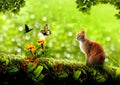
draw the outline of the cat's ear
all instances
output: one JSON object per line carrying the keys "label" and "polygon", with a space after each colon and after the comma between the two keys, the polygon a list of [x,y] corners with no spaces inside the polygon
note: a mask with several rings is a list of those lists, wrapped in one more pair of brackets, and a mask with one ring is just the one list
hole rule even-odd
{"label": "cat's ear", "polygon": [[81,33],[85,33],[84,27],[81,31]]}

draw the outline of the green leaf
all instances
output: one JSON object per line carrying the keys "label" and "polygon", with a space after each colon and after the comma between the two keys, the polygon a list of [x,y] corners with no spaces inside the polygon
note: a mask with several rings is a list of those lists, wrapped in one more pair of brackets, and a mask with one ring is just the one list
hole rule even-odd
{"label": "green leaf", "polygon": [[16,66],[15,68],[13,68],[8,72],[14,73],[18,71],[19,70]]}
{"label": "green leaf", "polygon": [[38,81],[41,81],[44,77],[44,75],[42,74],[38,77]]}
{"label": "green leaf", "polygon": [[68,74],[64,72],[60,74],[59,78],[65,78],[69,75]]}
{"label": "green leaf", "polygon": [[87,74],[85,70],[83,69],[81,69],[82,73]]}
{"label": "green leaf", "polygon": [[9,60],[7,59],[6,61],[6,65],[8,65],[9,64]]}
{"label": "green leaf", "polygon": [[27,69],[28,72],[32,71],[36,66],[31,63],[29,63]]}
{"label": "green leaf", "polygon": [[4,59],[2,58],[1,57],[0,62],[4,62]]}
{"label": "green leaf", "polygon": [[51,67],[53,67],[53,63],[50,61],[48,61],[48,65]]}
{"label": "green leaf", "polygon": [[93,72],[94,77],[96,75],[97,71],[95,69]]}
{"label": "green leaf", "polygon": [[77,70],[77,72],[76,70],[73,76],[74,79],[77,80],[81,74],[81,71]]}
{"label": "green leaf", "polygon": [[105,77],[101,76],[101,77],[98,78],[100,79],[97,79],[97,82],[102,83],[106,81]]}
{"label": "green leaf", "polygon": [[34,72],[35,76],[36,79],[38,76],[39,76],[43,69],[43,68],[44,67],[39,65],[35,70]]}
{"label": "green leaf", "polygon": [[117,76],[120,75],[120,69],[119,67],[116,71],[116,74]]}

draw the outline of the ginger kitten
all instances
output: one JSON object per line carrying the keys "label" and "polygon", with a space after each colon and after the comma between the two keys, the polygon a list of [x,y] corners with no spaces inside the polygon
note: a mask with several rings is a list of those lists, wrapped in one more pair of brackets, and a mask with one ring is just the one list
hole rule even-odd
{"label": "ginger kitten", "polygon": [[80,48],[83,53],[85,54],[86,58],[86,64],[89,65],[103,65],[105,58],[105,54],[104,50],[100,44],[96,42],[94,42],[90,40],[86,37],[85,32],[83,29],[82,31],[77,33],[77,40],[78,40],[80,44]]}

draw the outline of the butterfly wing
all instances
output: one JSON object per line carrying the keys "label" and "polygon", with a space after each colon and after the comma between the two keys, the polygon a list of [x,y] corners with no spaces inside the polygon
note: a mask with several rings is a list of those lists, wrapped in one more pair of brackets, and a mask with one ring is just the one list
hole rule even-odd
{"label": "butterfly wing", "polygon": [[29,27],[25,24],[25,32],[27,33],[29,31]]}
{"label": "butterfly wing", "polygon": [[47,36],[52,33],[51,32],[48,28],[48,24],[45,25],[43,30],[41,30],[42,34]]}
{"label": "butterfly wing", "polygon": [[48,24],[46,24],[44,28],[44,30],[47,34],[48,28]]}
{"label": "butterfly wing", "polygon": [[52,31],[48,30],[49,34],[51,34],[51,32]]}
{"label": "butterfly wing", "polygon": [[42,29],[41,32],[44,36],[45,32],[44,29],[43,31]]}
{"label": "butterfly wing", "polygon": [[31,31],[33,29],[29,29],[28,25],[25,24],[25,33],[27,33]]}

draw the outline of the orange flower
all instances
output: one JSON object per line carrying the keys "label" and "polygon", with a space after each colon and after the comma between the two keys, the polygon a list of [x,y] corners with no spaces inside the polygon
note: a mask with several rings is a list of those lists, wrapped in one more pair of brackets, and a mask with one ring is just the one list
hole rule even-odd
{"label": "orange flower", "polygon": [[35,48],[35,46],[30,44],[31,45],[27,45],[26,48],[30,50]]}
{"label": "orange flower", "polygon": [[35,54],[36,52],[36,50],[34,48],[30,50],[32,54]]}
{"label": "orange flower", "polygon": [[41,39],[37,41],[37,44],[40,45],[45,43],[45,40],[43,39]]}

